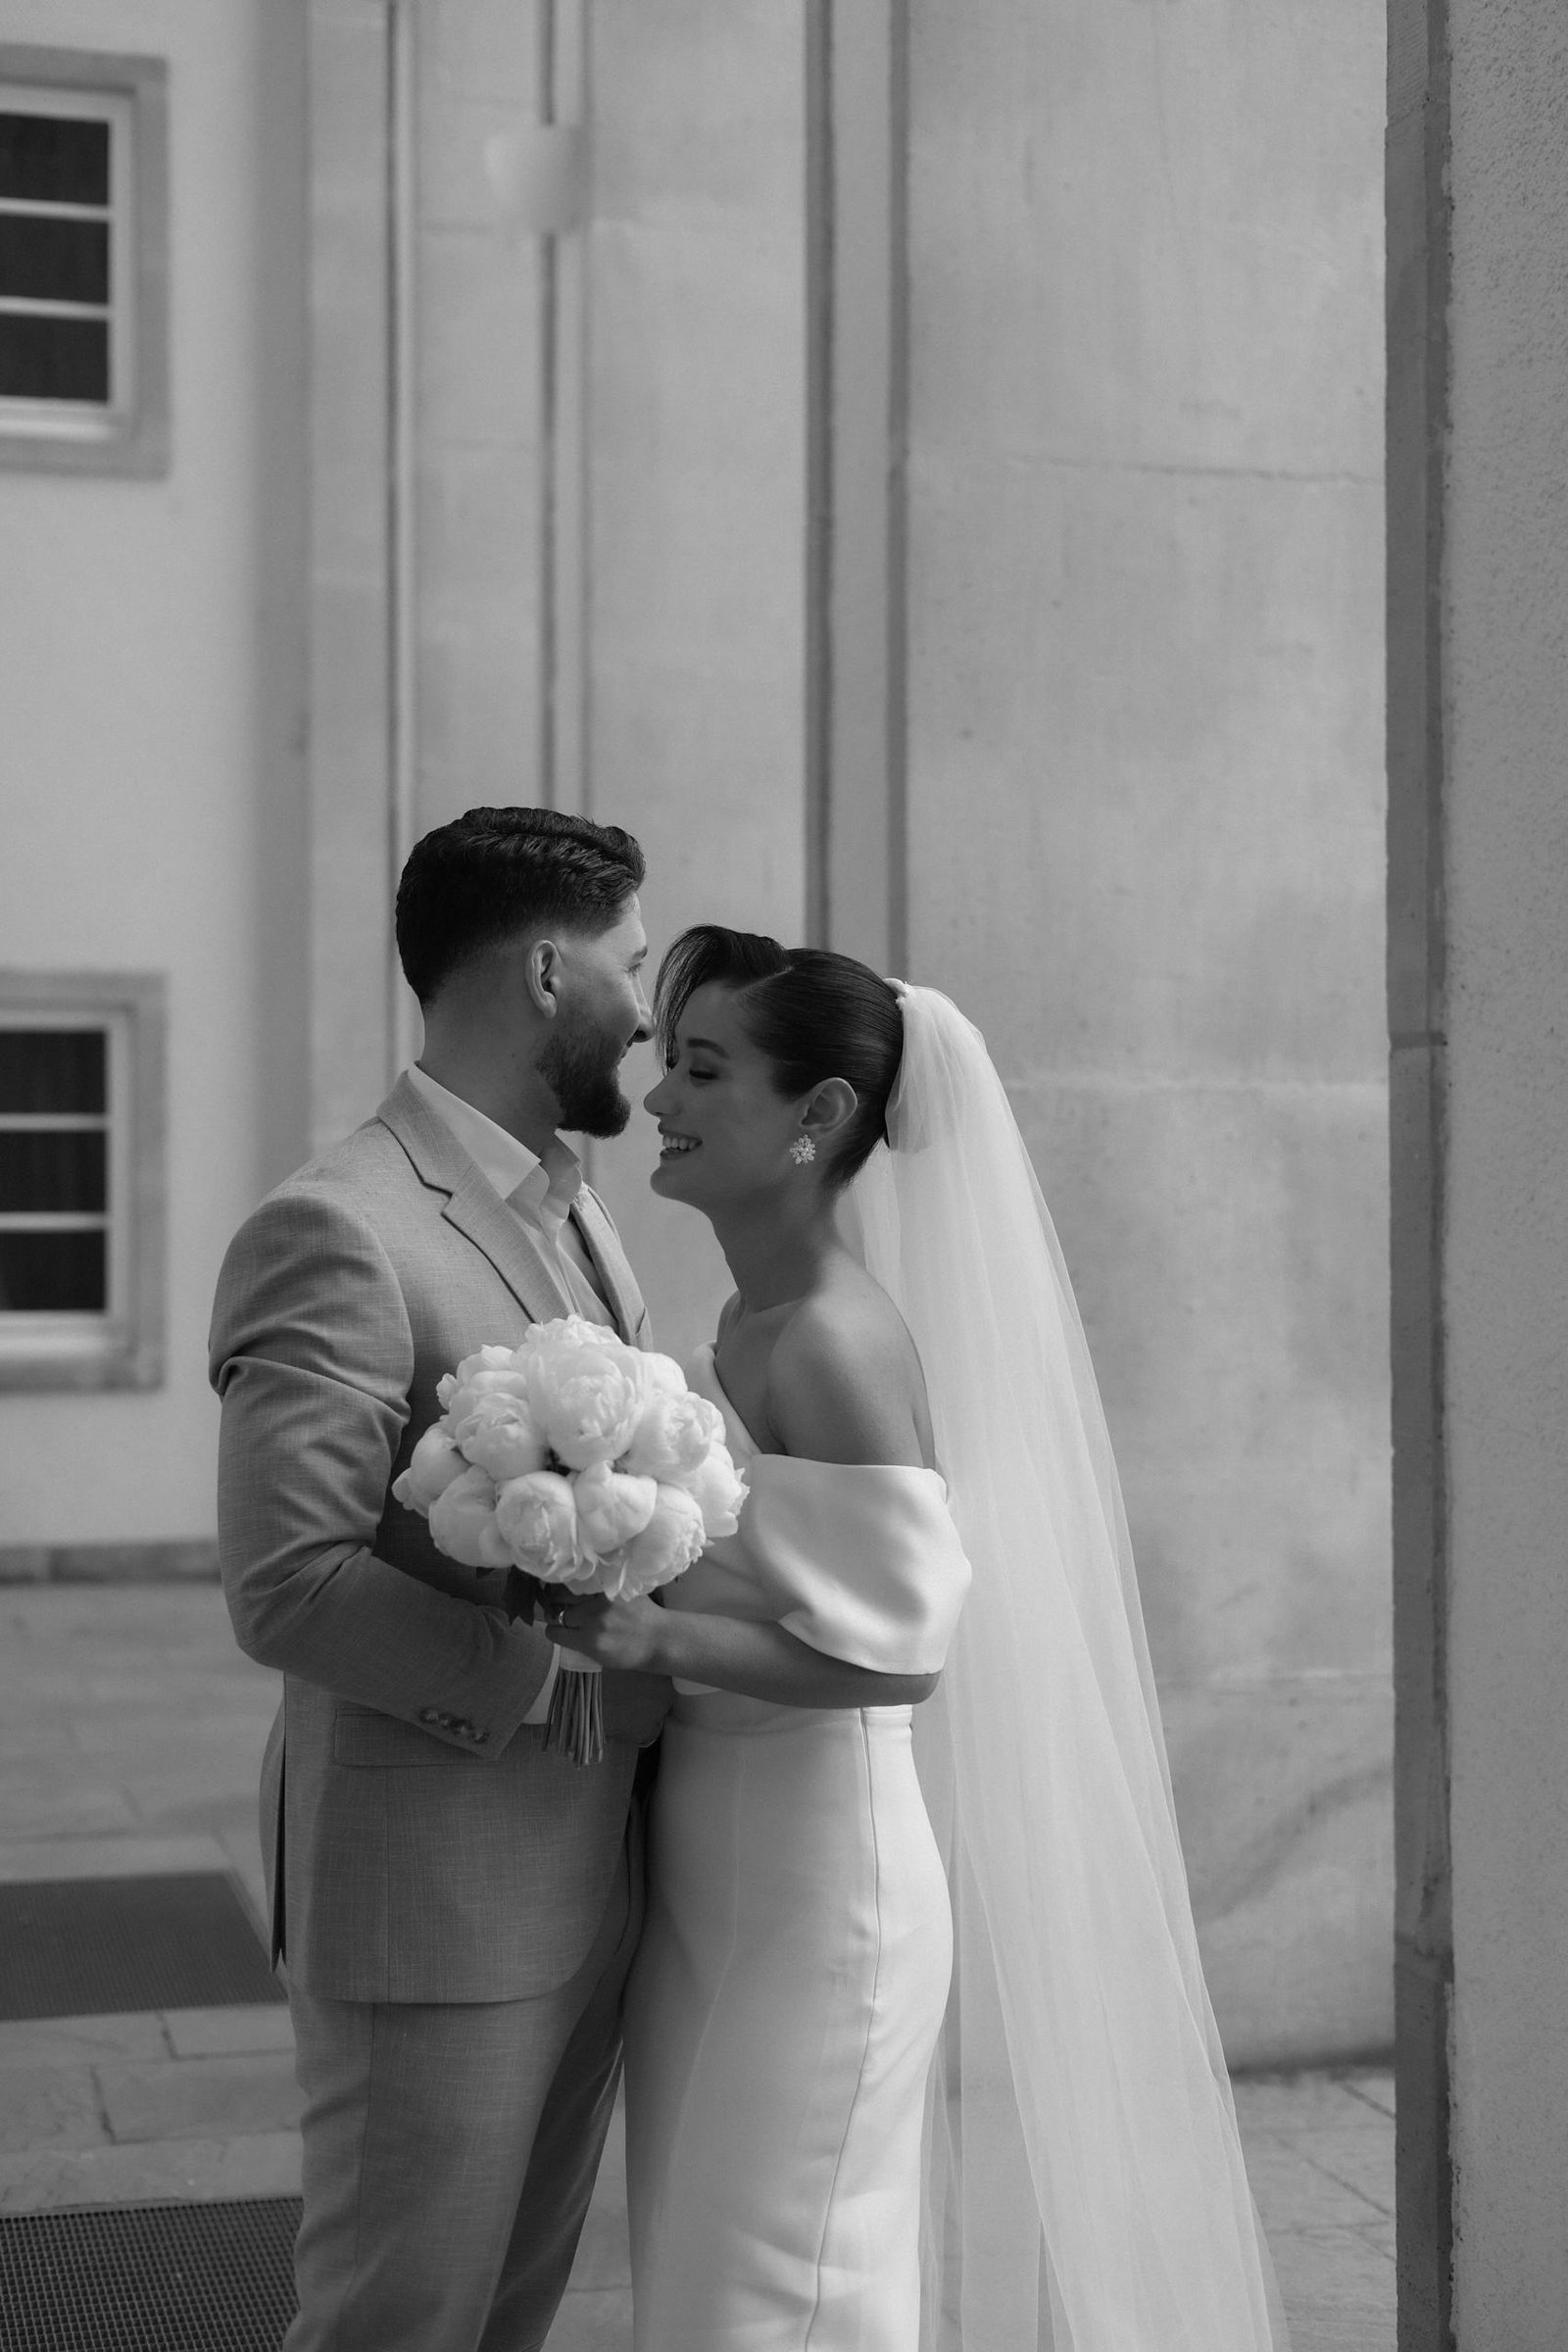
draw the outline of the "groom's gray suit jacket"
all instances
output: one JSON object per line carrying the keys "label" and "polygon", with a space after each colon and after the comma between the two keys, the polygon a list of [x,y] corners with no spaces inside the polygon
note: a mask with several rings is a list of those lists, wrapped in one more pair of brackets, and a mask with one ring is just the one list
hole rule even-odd
{"label": "groom's gray suit jacket", "polygon": [[[522,1723],[550,1663],[546,1638],[504,1614],[501,1576],[476,1574],[436,1552],[425,1522],[391,1498],[389,1488],[437,1411],[436,1381],[480,1344],[517,1344],[529,1323],[573,1311],[551,1261],[406,1079],[372,1119],[270,1194],[233,1239],[219,1281],[212,1335],[212,1380],[222,1401],[219,1499],[221,1570],[237,1639],[250,1655],[284,1672],[284,1698],[263,1765],[263,1835],[277,1943],[295,1983],[319,1995],[358,2001],[474,2002],[532,1997],[566,1982],[587,1955],[610,1895],[628,1810],[639,1738],[653,1738],[659,1717],[635,1680],[606,1679],[607,1761],[582,1769],[542,1748],[540,1731]],[[623,1337],[640,1341],[646,1311],[607,1212],[585,1186],[573,1210]]]}

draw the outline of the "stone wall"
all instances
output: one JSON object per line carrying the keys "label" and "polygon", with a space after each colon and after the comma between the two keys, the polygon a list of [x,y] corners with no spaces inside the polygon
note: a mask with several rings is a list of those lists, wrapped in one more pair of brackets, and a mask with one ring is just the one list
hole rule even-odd
{"label": "stone wall", "polygon": [[207,1538],[212,1526],[217,1415],[206,1382],[206,1337],[214,1283],[227,1238],[258,1196],[305,1154],[308,1063],[305,849],[306,626],[300,588],[305,528],[304,63],[301,11],[265,0],[217,0],[192,11],[155,0],[8,0],[2,29],[8,42],[160,56],[169,62],[171,459],[167,474],[146,479],[0,469],[0,932],[6,963],[39,971],[141,970],[166,974],[169,1004],[166,1382],[148,1393],[0,1396],[0,1532],[16,1547],[160,1545]]}
{"label": "stone wall", "polygon": [[471,806],[530,800],[539,781],[543,570],[539,555],[544,466],[540,362],[542,241],[505,219],[488,154],[542,111],[540,43],[533,9],[478,0],[440,0],[413,9],[412,94],[413,492],[415,803],[409,829],[414,838]]}
{"label": "stone wall", "polygon": [[[571,807],[636,831],[650,858],[644,909],[655,952],[702,914],[798,938],[804,922],[805,50],[801,8],[717,0],[654,12],[632,0],[520,9],[514,0],[427,0],[400,50],[379,8],[314,0],[316,374],[316,1131],[322,1143],[368,1113],[418,1041],[417,1010],[394,973],[388,910],[396,846],[474,804],[518,801]],[[710,1333],[728,1281],[705,1224],[647,1191],[657,1146],[640,1113],[624,1141],[588,1153],[644,1279],[661,1344],[682,1353]],[[508,200],[506,157],[526,183],[540,122],[578,121],[591,115],[591,197],[547,253],[537,203]],[[647,1051],[627,1061],[626,1088],[638,1098],[656,1078]],[[403,218],[387,228],[387,184],[398,188]]]}
{"label": "stone wall", "polygon": [[[636,831],[651,861],[643,907],[656,955],[685,924],[705,917],[797,941],[805,926],[804,685],[806,406],[804,204],[806,109],[803,9],[771,0],[688,0],[679,8],[647,9],[640,0],[601,0],[592,20],[591,74],[595,192],[589,246],[588,499],[590,535],[587,705],[589,810]],[[640,1111],[624,1139],[592,1154],[645,1286],[659,1343],[681,1355],[711,1333],[729,1279],[706,1222],[647,1191],[658,1144]],[[651,1054],[629,1060],[625,1084],[637,1094],[655,1083]]]}
{"label": "stone wall", "polygon": [[1005,0],[977,13],[927,0],[913,8],[909,75],[908,923],[910,971],[953,992],[985,1029],[1011,1090],[1078,1286],[1126,1487],[1210,1985],[1233,2062],[1317,2057],[1385,2045],[1390,2033],[1391,1857],[1381,613],[1380,24],[1364,7],[1075,5]]}

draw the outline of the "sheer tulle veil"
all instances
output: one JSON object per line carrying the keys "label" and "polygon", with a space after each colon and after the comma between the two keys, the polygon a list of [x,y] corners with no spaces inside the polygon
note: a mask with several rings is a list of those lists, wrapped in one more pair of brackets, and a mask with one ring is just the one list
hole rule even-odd
{"label": "sheer tulle veil", "polygon": [[906,1044],[888,1135],[845,1196],[845,1230],[906,1317],[928,1379],[938,1453],[975,1577],[937,1695],[915,1714],[918,1770],[949,1871],[956,1937],[954,1995],[927,2104],[924,2352],[1285,2352],[1286,2329],[1245,2172],[1226,2068],[1200,1963],[1121,1494],[1097,1384],[1057,1240],[1005,1094],[977,1030],[936,990],[902,987]]}

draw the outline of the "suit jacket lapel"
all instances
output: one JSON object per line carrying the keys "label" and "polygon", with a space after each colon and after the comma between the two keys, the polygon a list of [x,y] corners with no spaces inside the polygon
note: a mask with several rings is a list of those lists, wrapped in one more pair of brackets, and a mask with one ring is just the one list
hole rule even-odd
{"label": "suit jacket lapel", "polygon": [[594,1193],[585,1183],[579,1189],[571,1211],[597,1270],[604,1295],[614,1315],[622,1339],[637,1345],[647,1316],[644,1302],[611,1218]]}
{"label": "suit jacket lapel", "polygon": [[442,1214],[487,1256],[533,1320],[542,1322],[576,1312],[575,1306],[545,1250],[475,1169],[455,1189]]}
{"label": "suit jacket lapel", "polygon": [[443,1123],[402,1076],[376,1114],[397,1138],[424,1185],[447,1196],[441,1214],[485,1255],[533,1321],[546,1321],[572,1313],[574,1306],[548,1254],[497,1195]]}

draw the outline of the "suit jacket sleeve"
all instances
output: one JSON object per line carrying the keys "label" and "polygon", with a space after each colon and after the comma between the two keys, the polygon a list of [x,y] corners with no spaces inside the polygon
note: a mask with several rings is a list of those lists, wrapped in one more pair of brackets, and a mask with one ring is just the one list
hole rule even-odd
{"label": "suit jacket sleeve", "polygon": [[303,1192],[277,1196],[263,1204],[233,1240],[220,1277],[212,1334],[211,1378],[221,1401],[219,1484],[220,1556],[226,1597],[240,1646],[259,1661],[408,1721],[480,1757],[500,1754],[542,1685],[552,1651],[543,1637],[488,1607],[443,1592],[377,1556],[373,1547],[407,1410],[415,1350],[400,1284],[374,1232],[338,1201]]}

